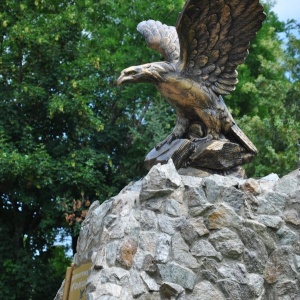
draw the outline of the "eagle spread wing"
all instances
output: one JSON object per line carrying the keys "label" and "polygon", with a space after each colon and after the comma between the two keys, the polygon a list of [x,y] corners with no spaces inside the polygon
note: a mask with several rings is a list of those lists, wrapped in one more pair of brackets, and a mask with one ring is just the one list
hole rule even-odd
{"label": "eagle spread wing", "polygon": [[180,49],[179,44],[178,37],[175,26],[169,26],[165,25],[158,21],[149,20],[139,23],[137,28],[139,32],[143,35],[149,47],[159,52],[163,55],[165,60],[169,62],[176,62],[179,58],[179,53]]}
{"label": "eagle spread wing", "polygon": [[201,82],[218,94],[228,94],[235,89],[237,82],[237,66],[243,63],[247,56],[250,45],[250,40],[256,36],[256,33],[260,28],[265,17],[263,9],[258,0],[187,0],[182,12],[179,16],[176,27],[164,25],[160,22],[151,20],[142,22],[138,25],[138,29],[144,36],[148,45],[162,54],[167,62],[177,62],[177,66],[185,76]]}
{"label": "eagle spread wing", "polygon": [[263,7],[259,4],[259,0],[217,0],[213,1],[207,0],[191,0],[186,2],[183,10],[177,22],[177,29],[180,45],[180,63],[182,71],[188,74],[194,78],[198,78],[206,85],[219,94],[228,94],[235,89],[237,82],[237,73],[236,69],[238,65],[243,63],[247,56],[250,45],[250,40],[256,36],[256,32],[260,29],[265,16],[263,12]]}

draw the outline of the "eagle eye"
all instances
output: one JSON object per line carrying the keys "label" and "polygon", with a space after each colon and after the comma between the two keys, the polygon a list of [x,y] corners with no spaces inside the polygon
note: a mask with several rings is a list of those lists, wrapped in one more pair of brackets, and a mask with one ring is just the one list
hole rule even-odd
{"label": "eagle eye", "polygon": [[134,70],[129,70],[131,71],[127,71],[126,73],[127,77],[129,75],[130,76],[131,75],[135,75],[136,73],[136,71]]}

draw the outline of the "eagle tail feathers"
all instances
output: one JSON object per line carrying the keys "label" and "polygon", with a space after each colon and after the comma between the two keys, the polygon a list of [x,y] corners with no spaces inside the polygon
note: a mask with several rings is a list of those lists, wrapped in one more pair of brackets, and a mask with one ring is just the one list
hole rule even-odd
{"label": "eagle tail feathers", "polygon": [[245,134],[238,126],[239,125],[233,124],[231,127],[231,132],[234,136],[235,138],[239,140],[244,147],[251,152],[256,155],[258,152],[257,148],[255,146]]}

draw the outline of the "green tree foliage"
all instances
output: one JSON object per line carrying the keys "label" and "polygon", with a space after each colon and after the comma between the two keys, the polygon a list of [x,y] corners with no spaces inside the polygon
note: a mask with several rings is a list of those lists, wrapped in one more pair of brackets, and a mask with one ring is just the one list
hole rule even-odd
{"label": "green tree foliage", "polygon": [[[87,133],[91,134],[102,128],[102,124],[88,107],[88,100],[81,96],[76,87],[76,77],[78,76],[77,63],[82,28],[76,19],[75,7],[66,1],[61,3],[32,1],[2,1],[0,5],[1,17],[1,65],[0,88],[1,98],[0,107],[0,161],[1,229],[0,233],[2,242],[0,254],[2,264],[0,297],[4,299],[47,299],[53,296],[53,286],[57,287],[63,274],[57,271],[51,262],[58,258],[58,249],[53,249],[53,243],[59,227],[63,224],[56,199],[59,195],[70,198],[79,196],[87,191],[86,197],[95,197],[99,188],[98,183],[103,177],[99,170],[92,165],[98,161],[101,154],[89,146]],[[65,264],[65,258],[60,262]]]}
{"label": "green tree foliage", "polygon": [[148,141],[142,140],[141,133],[147,131],[145,125],[155,110],[161,116],[156,116],[159,121],[167,109],[158,110],[153,103],[157,93],[150,85],[142,88],[134,86],[121,90],[115,86],[116,76],[127,65],[160,59],[158,55],[149,50],[136,30],[137,23],[151,17],[173,24],[183,1],[168,1],[152,3],[141,1],[125,1],[59,0],[3,0],[0,4],[0,189],[1,204],[0,235],[2,242],[0,248],[1,270],[0,299],[52,299],[63,277],[62,272],[69,261],[62,256],[62,248],[54,245],[55,238],[60,230],[66,226],[65,219],[71,226],[70,232],[76,237],[78,226],[87,211],[76,206],[74,211],[73,203],[88,203],[97,199],[104,200],[114,194],[130,180],[137,178],[143,173],[142,162],[150,140],[159,133],[148,131]]}
{"label": "green tree foliage", "polygon": [[288,39],[287,50],[287,56],[285,61],[285,65],[288,72],[289,79],[292,83],[291,91],[290,89],[288,96],[290,98],[289,109],[292,105],[295,113],[295,119],[299,121],[300,119],[300,113],[299,109],[300,103],[300,48],[300,23],[294,20],[290,20],[287,25],[286,31]]}
{"label": "green tree foliage", "polygon": [[[61,230],[70,231],[75,242],[79,224],[83,220],[90,203],[97,199],[104,200],[113,195],[131,180],[135,180],[144,174],[143,163],[145,154],[173,128],[175,117],[171,109],[151,85],[130,85],[120,88],[116,87],[116,79],[122,68],[162,59],[156,52],[148,48],[142,37],[135,29],[141,20],[154,19],[170,25],[174,24],[184,0],[129,1],[119,0],[2,0],[0,4],[0,194],[1,200],[0,217],[0,299],[52,299],[62,280],[65,267],[70,261],[65,258],[63,246],[54,245],[55,238]],[[239,68],[240,82],[236,91],[226,99],[240,125],[249,135],[259,149],[260,155],[248,169],[249,175],[261,176],[271,172],[286,173],[296,167],[296,143],[299,136],[299,47],[299,40],[291,35],[287,57],[283,52],[277,32],[286,30],[267,5],[268,18],[251,48],[250,55],[245,64]]]}

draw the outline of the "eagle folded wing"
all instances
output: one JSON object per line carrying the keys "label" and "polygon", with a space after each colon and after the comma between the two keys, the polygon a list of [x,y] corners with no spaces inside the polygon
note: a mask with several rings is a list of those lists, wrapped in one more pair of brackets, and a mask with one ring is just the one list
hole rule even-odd
{"label": "eagle folded wing", "polygon": [[149,47],[157,51],[163,55],[165,60],[170,62],[174,62],[178,60],[179,56],[179,44],[178,37],[175,26],[169,26],[165,25],[158,21],[148,20],[149,21],[144,21],[138,24],[137,29],[144,37]]}
{"label": "eagle folded wing", "polygon": [[178,62],[178,66],[182,72],[196,80],[202,82],[213,90],[218,94],[228,94],[235,89],[237,82],[237,66],[243,63],[247,56],[250,45],[250,40],[256,36],[256,32],[261,28],[265,15],[263,12],[263,7],[259,4],[259,0],[217,0],[213,1],[207,0],[187,0],[182,12],[178,19],[176,27],[178,34],[180,46],[180,58]]}

